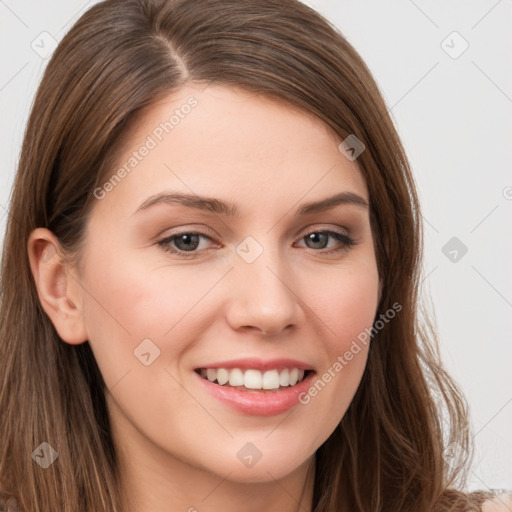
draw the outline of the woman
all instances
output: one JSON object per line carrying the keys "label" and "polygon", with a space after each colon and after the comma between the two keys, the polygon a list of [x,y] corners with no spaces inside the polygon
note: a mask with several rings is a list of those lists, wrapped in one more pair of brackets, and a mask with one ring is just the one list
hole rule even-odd
{"label": "woman", "polygon": [[[313,10],[293,0],[106,0],[85,13],[60,43],[47,67],[29,119],[12,198],[3,256],[0,346],[2,360],[0,482],[7,506],[29,511],[256,511],[424,511],[479,510],[490,494],[462,492],[470,451],[465,401],[438,361],[433,328],[419,322],[417,299],[421,243],[420,210],[408,162],[377,87],[362,59],[340,34]],[[504,498],[483,507],[505,507]]]}

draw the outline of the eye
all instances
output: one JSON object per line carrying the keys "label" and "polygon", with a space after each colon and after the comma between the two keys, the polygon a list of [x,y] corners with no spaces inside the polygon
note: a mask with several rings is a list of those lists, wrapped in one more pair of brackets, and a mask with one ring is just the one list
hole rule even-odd
{"label": "eye", "polygon": [[[212,240],[206,235],[199,232],[182,232],[184,233],[175,234],[164,239],[158,242],[158,245],[161,246],[164,251],[175,254],[188,253],[193,253],[191,254],[182,254],[186,257],[195,257],[195,252],[199,247],[201,239]],[[175,244],[174,248],[171,244]]]}
{"label": "eye", "polygon": [[335,231],[326,230],[324,231],[314,231],[302,237],[301,239],[305,241],[309,248],[316,249],[325,249],[328,242],[329,238],[336,240],[338,242],[339,246],[329,251],[323,251],[324,254],[336,253],[345,250],[347,250],[356,244],[355,240],[346,234]]}

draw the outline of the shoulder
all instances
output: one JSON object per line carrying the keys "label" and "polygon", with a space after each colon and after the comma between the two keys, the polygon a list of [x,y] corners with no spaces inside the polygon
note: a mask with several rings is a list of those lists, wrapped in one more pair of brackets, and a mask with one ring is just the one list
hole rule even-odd
{"label": "shoulder", "polygon": [[483,503],[481,508],[482,512],[512,512],[512,491],[500,491],[495,494],[493,498],[488,500]]}

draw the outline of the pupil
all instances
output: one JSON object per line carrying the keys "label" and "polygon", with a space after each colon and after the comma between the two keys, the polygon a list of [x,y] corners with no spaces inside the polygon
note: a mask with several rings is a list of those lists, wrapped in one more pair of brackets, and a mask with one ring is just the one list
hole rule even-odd
{"label": "pupil", "polygon": [[[323,246],[322,241],[326,242],[325,241],[326,235],[325,233],[311,233],[307,238],[314,244],[319,244],[319,242],[321,246]],[[323,238],[325,240],[322,240],[322,236]],[[319,247],[315,247],[315,248],[319,248]],[[324,248],[322,247],[320,247],[320,248]]]}
{"label": "pupil", "polygon": [[184,234],[179,237],[176,241],[180,246],[184,241],[183,247],[180,247],[180,249],[188,250],[192,250],[196,248],[197,248],[198,242],[198,236],[193,234]]}

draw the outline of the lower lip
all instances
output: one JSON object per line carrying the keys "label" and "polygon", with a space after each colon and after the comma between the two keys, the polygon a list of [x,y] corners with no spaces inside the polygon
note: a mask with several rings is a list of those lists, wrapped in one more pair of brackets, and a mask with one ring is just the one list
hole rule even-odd
{"label": "lower lip", "polygon": [[293,386],[287,387],[275,392],[242,391],[228,386],[223,386],[213,383],[194,372],[196,376],[214,397],[243,413],[258,416],[271,416],[280,414],[290,409],[299,403],[298,396],[302,393],[306,392],[310,385],[314,372],[311,373],[299,383]]}

